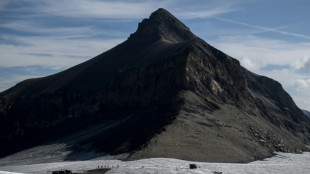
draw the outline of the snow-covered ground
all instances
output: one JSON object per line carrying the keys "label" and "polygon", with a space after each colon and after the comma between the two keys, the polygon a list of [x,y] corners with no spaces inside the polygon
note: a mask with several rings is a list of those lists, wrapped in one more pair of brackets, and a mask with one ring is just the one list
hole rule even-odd
{"label": "snow-covered ground", "polygon": [[[69,169],[75,172],[81,172],[87,170],[97,169],[98,167],[113,168],[107,173],[110,174],[120,173],[133,174],[143,174],[147,173],[151,174],[156,173],[176,174],[195,173],[199,174],[201,173],[212,174],[216,172],[221,172],[224,174],[250,174],[248,173],[263,174],[292,174],[290,173],[306,174],[310,173],[310,152],[306,152],[302,154],[279,153],[275,156],[271,158],[268,158],[262,161],[257,161],[245,164],[229,163],[207,163],[187,161],[175,159],[161,158],[153,158],[134,161],[106,160],[79,161],[71,162],[62,162],[48,163],[24,165],[9,165],[0,167],[0,173],[6,174],[19,173],[50,173],[50,171],[60,169]],[[199,167],[196,169],[189,169],[189,164],[195,164]]]}

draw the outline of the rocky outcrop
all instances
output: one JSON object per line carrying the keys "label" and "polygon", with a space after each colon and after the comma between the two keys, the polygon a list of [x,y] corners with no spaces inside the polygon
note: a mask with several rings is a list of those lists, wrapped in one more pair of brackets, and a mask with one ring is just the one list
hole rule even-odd
{"label": "rocky outcrop", "polygon": [[[0,152],[2,156],[44,142],[53,141],[59,137],[69,136],[78,132],[87,127],[93,127],[93,131],[82,137],[75,136],[76,140],[74,144],[69,144],[73,151],[89,149],[115,154],[127,152],[131,152],[129,159],[137,159],[149,157],[170,157],[188,160],[222,162],[245,162],[270,156],[274,151],[295,152],[307,150],[305,145],[310,142],[310,121],[295,104],[291,97],[283,89],[281,84],[269,78],[257,75],[243,68],[237,60],[216,49],[190,32],[189,28],[164,9],[159,9],[141,22],[136,32],[131,35],[128,40],[86,62],[54,75],[38,79],[27,80],[0,94],[0,125],[3,129],[0,133],[1,144],[0,149],[8,149]],[[108,125],[102,130],[101,124]]]}

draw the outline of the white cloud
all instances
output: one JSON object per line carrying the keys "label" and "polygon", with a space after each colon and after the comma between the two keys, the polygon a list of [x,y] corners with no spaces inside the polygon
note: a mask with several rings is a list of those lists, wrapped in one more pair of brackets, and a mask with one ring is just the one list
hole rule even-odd
{"label": "white cloud", "polygon": [[298,79],[294,86],[295,86],[297,90],[301,91],[306,90],[310,92],[310,78],[308,79]]}
{"label": "white cloud", "polygon": [[[213,41],[212,42],[213,45],[222,50],[228,54],[240,60],[246,68],[253,70],[260,70],[265,66],[269,64],[278,65],[288,65],[294,70],[301,68],[307,60],[310,55],[310,42],[290,43],[285,41],[269,39],[259,37],[251,36],[234,36],[232,37],[223,37]],[[246,62],[251,62],[250,64]]]}
{"label": "white cloud", "polygon": [[296,68],[300,70],[302,72],[310,73],[310,58],[308,56],[304,56],[304,59],[294,62],[296,63],[294,64]]}
{"label": "white cloud", "polygon": [[[296,71],[292,69],[281,69],[279,70],[261,70],[257,72],[258,74],[266,76],[274,79],[281,83],[285,89],[295,90],[293,91],[288,91],[291,92],[298,92],[296,87],[295,85],[298,79],[304,78],[304,76],[300,74],[296,73]],[[299,92],[301,92],[300,90]]]}
{"label": "white cloud", "polygon": [[310,111],[310,101],[309,97],[306,97],[302,95],[294,95],[293,97],[294,101],[298,104],[296,105],[302,109],[306,109],[304,110]]}
{"label": "white cloud", "polygon": [[253,70],[257,70],[257,65],[256,67],[255,63],[252,62],[251,59],[247,58],[247,56],[241,56],[244,57],[240,59],[240,61],[243,66],[248,68],[249,69]]}
{"label": "white cloud", "polygon": [[32,66],[34,65],[52,67],[69,67],[75,65],[93,57],[109,49],[122,42],[124,39],[84,39],[80,40],[76,39],[71,39],[59,37],[22,37],[8,36],[13,40],[21,44],[16,45],[6,44],[0,44],[0,65],[4,67],[25,66]]}

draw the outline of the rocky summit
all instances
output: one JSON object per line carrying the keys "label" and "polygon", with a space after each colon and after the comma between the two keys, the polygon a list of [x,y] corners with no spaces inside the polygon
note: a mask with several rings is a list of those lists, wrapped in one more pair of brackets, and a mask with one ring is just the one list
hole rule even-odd
{"label": "rocky summit", "polygon": [[136,32],[132,34],[126,41],[107,51],[83,63],[59,73],[46,77],[26,80],[0,94],[0,155],[5,156],[41,144],[50,144],[63,140],[72,151],[72,154],[91,150],[113,154],[130,153],[129,160],[156,157],[165,157],[196,161],[221,162],[246,162],[270,156],[276,151],[298,153],[306,150],[310,140],[310,119],[297,107],[292,99],[277,81],[251,72],[240,65],[239,61],[214,48],[191,32],[189,28],[167,11],[163,9],[158,9],[140,23]]}

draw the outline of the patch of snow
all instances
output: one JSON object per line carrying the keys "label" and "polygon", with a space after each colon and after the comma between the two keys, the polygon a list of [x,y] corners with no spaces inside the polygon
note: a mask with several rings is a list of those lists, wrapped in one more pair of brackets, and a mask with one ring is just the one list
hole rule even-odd
{"label": "patch of snow", "polygon": [[10,172],[4,171],[0,171],[0,174],[24,174],[22,173]]}
{"label": "patch of snow", "polygon": [[24,164],[22,165],[39,163],[56,162],[63,161],[68,154],[71,152],[67,150],[67,145],[65,144],[54,144],[52,145],[45,145],[39,146],[22,151],[6,157],[0,159],[0,166],[11,165],[19,165]]}
{"label": "patch of snow", "polygon": [[[279,153],[275,156],[261,161],[255,161],[247,164],[231,163],[213,163],[197,162],[174,159],[166,158],[153,158],[134,161],[106,160],[79,161],[69,162],[41,163],[43,164],[15,165],[0,166],[0,173],[3,171],[29,173],[47,173],[54,170],[64,169],[68,169],[78,173],[83,171],[101,168],[112,168],[106,174],[142,174],[146,173],[153,174],[157,173],[178,174],[188,173],[199,174],[203,173],[208,174],[212,174],[215,172],[221,172],[224,174],[246,174],[250,173],[261,174],[288,174],[293,173],[306,174],[310,173],[310,152],[306,152],[302,154]],[[189,164],[195,164],[199,167],[196,169],[189,169]]]}

